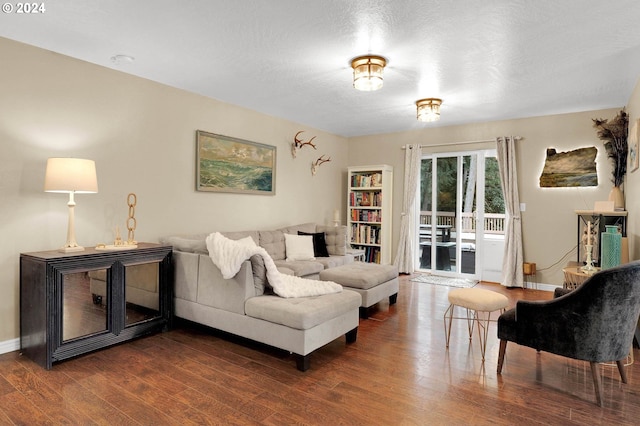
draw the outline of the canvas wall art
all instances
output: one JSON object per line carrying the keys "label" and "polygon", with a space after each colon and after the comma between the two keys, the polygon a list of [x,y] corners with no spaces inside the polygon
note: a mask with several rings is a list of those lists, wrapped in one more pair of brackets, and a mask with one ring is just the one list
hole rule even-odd
{"label": "canvas wall art", "polygon": [[197,147],[196,172],[196,189],[200,191],[274,195],[275,191],[276,157],[276,147],[198,130],[196,134]]}
{"label": "canvas wall art", "polygon": [[597,147],[588,147],[566,152],[558,152],[552,148],[547,149],[545,162],[543,170],[539,180],[540,187],[581,187],[598,186],[598,180],[595,160],[597,153]]}

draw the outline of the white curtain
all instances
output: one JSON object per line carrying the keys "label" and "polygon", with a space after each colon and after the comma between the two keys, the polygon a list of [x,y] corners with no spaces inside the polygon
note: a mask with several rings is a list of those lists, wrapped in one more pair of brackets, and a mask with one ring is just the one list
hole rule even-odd
{"label": "white curtain", "polygon": [[501,183],[505,204],[506,215],[505,240],[502,275],[502,285],[509,287],[524,287],[522,231],[520,212],[517,176],[515,141],[513,136],[497,138],[497,157],[500,171]]}
{"label": "white curtain", "polygon": [[415,212],[415,203],[417,188],[419,181],[422,154],[420,145],[406,145],[404,172],[404,198],[401,216],[399,245],[394,263],[397,266],[400,273],[414,273],[415,248],[416,236],[417,234]]}

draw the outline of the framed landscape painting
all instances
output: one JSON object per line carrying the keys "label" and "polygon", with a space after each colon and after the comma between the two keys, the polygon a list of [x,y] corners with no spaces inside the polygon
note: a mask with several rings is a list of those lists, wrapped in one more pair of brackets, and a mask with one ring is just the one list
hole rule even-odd
{"label": "framed landscape painting", "polygon": [[276,147],[206,132],[198,130],[196,134],[196,190],[201,191],[275,195],[276,153]]}

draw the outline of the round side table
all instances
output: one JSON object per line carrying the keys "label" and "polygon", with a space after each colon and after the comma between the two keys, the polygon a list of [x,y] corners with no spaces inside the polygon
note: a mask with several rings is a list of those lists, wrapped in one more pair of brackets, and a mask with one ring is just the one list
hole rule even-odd
{"label": "round side table", "polygon": [[564,277],[564,282],[563,287],[566,289],[574,289],[578,287],[584,283],[587,279],[600,270],[597,266],[593,271],[589,272],[582,271],[582,266],[573,266],[564,268],[563,267]]}

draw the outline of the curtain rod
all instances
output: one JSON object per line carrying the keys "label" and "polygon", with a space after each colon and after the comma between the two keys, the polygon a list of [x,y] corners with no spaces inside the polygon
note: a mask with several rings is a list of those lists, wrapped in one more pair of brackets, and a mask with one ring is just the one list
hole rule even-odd
{"label": "curtain rod", "polygon": [[[494,142],[497,140],[495,139],[491,139],[489,140],[478,140],[472,141],[452,142],[444,143],[428,145],[420,145],[421,148],[439,147],[443,146],[458,145],[466,145],[470,144],[485,143]],[[518,141],[522,139],[520,136],[514,136],[514,140]],[[400,148],[404,150],[406,149],[406,145],[404,145]]]}

